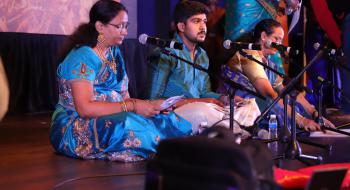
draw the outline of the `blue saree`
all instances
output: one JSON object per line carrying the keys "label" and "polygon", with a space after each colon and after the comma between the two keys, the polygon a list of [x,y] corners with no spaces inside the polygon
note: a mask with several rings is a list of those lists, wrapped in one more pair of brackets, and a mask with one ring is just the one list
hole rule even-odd
{"label": "blue saree", "polygon": [[[166,138],[184,136],[191,134],[191,124],[171,111],[168,115],[160,114],[150,118],[146,118],[132,112],[120,112],[115,114],[94,118],[84,118],[80,117],[75,109],[72,95],[71,82],[78,80],[86,81],[93,84],[94,96],[94,101],[119,102],[128,97],[128,78],[126,74],[125,67],[119,48],[113,47],[112,52],[116,60],[117,71],[115,74],[109,65],[102,62],[90,47],[86,46],[82,46],[71,51],[63,62],[58,67],[57,74],[59,85],[59,100],[52,118],[50,133],[50,141],[57,152],[70,157],[86,159],[104,159],[129,162],[143,160],[148,158],[156,152],[156,147],[159,141]],[[110,52],[108,59],[112,57]]]}
{"label": "blue saree", "polygon": [[[225,34],[225,38],[234,41],[238,39],[243,35],[250,32],[254,30],[256,24],[265,19],[275,19],[274,15],[266,10],[258,0],[228,0],[226,3],[226,15]],[[264,1],[268,7],[275,8],[278,6],[278,0],[264,0]]]}
{"label": "blue saree", "polygon": [[[269,12],[259,1],[261,0],[227,0],[226,5],[226,12],[225,35],[225,39],[230,39],[231,41],[235,41],[248,36],[248,37],[253,35],[249,35],[254,31],[255,26],[261,21],[265,19],[276,19],[276,14],[275,12],[279,4],[279,0],[263,0],[260,2],[265,2],[265,6],[271,8]],[[283,65],[279,52],[275,52],[277,53],[271,57],[275,63],[279,65]]]}

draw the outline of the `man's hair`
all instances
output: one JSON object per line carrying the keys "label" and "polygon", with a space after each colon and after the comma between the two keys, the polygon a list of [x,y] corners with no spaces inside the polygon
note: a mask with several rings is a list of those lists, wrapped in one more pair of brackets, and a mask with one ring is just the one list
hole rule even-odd
{"label": "man's hair", "polygon": [[278,27],[282,27],[282,25],[277,21],[273,19],[265,19],[261,21],[255,26],[253,37],[253,40],[256,42],[258,42],[261,36],[261,33],[264,32],[268,35],[271,35],[274,31],[274,29]]}
{"label": "man's hair", "polygon": [[194,15],[201,14],[205,14],[207,15],[209,11],[207,6],[204,4],[196,1],[185,0],[181,1],[176,5],[173,16],[173,20],[175,23],[176,26],[179,22],[186,22],[187,19]]}

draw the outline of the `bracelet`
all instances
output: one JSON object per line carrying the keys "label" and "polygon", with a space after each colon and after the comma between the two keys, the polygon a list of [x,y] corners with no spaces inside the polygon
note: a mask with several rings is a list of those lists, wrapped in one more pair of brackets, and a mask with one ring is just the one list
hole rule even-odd
{"label": "bracelet", "polygon": [[123,111],[125,111],[123,106],[122,102],[118,102],[121,108],[121,111],[125,112]]}
{"label": "bracelet", "polygon": [[300,125],[300,127],[304,124],[305,118],[301,115],[297,113],[296,116],[296,120],[297,118],[301,119],[301,122],[297,124]]}
{"label": "bracelet", "polygon": [[[319,114],[318,115],[318,111],[316,110],[314,110],[311,115],[313,119],[317,119]],[[316,115],[317,112],[317,117]]]}
{"label": "bracelet", "polygon": [[127,106],[125,102],[123,101],[122,100],[121,105],[122,111],[127,112],[128,112]]}

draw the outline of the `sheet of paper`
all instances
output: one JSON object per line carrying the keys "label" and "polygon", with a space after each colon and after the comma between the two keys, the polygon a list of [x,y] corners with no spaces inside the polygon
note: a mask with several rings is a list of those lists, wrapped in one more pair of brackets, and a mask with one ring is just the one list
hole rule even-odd
{"label": "sheet of paper", "polygon": [[167,99],[161,104],[161,107],[163,110],[166,109],[175,104],[179,101],[185,98],[184,97],[183,95],[180,96],[174,96]]}

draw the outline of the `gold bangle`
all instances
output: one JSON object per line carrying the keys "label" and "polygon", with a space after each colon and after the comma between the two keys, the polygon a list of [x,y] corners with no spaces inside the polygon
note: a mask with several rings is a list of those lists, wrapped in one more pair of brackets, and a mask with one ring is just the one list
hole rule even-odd
{"label": "gold bangle", "polygon": [[122,110],[125,112],[128,112],[127,106],[125,102],[123,100],[121,103]]}
{"label": "gold bangle", "polygon": [[125,111],[128,112],[128,110],[127,105],[125,101],[123,101],[123,103],[125,107]]}
{"label": "gold bangle", "polygon": [[[318,114],[319,115],[317,110],[314,110],[311,115],[314,120],[316,120],[318,118]],[[316,115],[317,113],[317,117]]]}
{"label": "gold bangle", "polygon": [[121,108],[121,111],[124,112],[125,111],[123,106],[122,102],[118,102]]}

